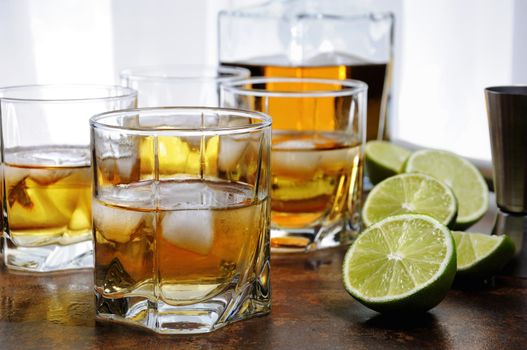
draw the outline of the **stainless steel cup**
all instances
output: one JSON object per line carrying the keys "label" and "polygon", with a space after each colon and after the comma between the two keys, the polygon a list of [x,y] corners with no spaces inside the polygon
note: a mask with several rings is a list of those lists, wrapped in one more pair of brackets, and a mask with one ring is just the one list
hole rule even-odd
{"label": "stainless steel cup", "polygon": [[494,171],[494,186],[498,210],[496,222],[492,234],[508,234],[513,240],[517,249],[517,255],[515,261],[510,267],[510,272],[515,275],[527,277],[527,251],[525,235],[527,231],[527,86],[498,86],[485,88],[485,92]]}

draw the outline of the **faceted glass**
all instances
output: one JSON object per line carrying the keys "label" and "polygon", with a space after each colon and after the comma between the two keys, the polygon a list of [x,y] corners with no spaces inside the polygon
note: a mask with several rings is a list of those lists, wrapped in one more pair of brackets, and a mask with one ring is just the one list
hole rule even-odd
{"label": "faceted glass", "polygon": [[95,245],[95,275],[96,311],[98,319],[118,321],[143,326],[159,333],[200,333],[212,331],[234,321],[268,313],[270,309],[269,250],[269,214],[270,118],[258,112],[197,108],[152,108],[102,114],[92,119],[92,151],[95,170],[93,209]]}
{"label": "faceted glass", "polygon": [[367,85],[359,81],[298,78],[266,78],[257,77],[249,79],[222,84],[221,97],[223,106],[259,111],[269,114],[273,120],[273,130],[271,176],[271,215],[272,219],[271,244],[275,252],[306,251],[350,243],[360,229],[360,212],[362,192],[363,146],[365,139],[365,122]]}
{"label": "faceted glass", "polygon": [[89,118],[99,112],[135,107],[136,93],[132,89],[109,86],[22,86],[0,89],[0,104],[2,123],[2,145],[4,224],[3,257],[8,268],[27,271],[40,272],[93,267],[93,250],[91,238],[91,195],[92,185],[90,165],[89,132]]}

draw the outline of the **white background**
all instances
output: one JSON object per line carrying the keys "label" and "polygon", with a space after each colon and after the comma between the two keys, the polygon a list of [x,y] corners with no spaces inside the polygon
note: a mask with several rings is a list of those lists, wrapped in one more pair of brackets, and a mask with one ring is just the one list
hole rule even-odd
{"label": "white background", "polygon": [[[394,12],[396,16],[395,105],[392,134],[396,138],[428,147],[448,149],[473,158],[488,160],[490,155],[483,89],[489,85],[527,83],[527,0],[362,0],[366,5]],[[152,64],[175,63],[213,63],[217,62],[216,41],[216,17],[219,10],[259,3],[253,0],[195,0],[191,1],[151,0],[0,0],[0,86],[24,84],[73,82],[110,84],[117,83],[118,72],[126,67]]]}

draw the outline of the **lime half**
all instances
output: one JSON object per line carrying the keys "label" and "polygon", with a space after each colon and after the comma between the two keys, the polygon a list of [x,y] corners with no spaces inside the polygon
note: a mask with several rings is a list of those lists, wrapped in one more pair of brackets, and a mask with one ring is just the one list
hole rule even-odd
{"label": "lime half", "polygon": [[457,201],[451,189],[443,183],[432,177],[424,174],[401,174],[387,179],[375,186],[369,194],[364,204],[362,214],[364,225],[369,226],[389,216],[409,213],[429,215],[447,226],[454,223],[457,211]]}
{"label": "lime half", "polygon": [[416,172],[428,174],[444,182],[451,187],[458,201],[458,213],[455,225],[456,229],[466,229],[479,220],[486,212],[489,206],[489,191],[484,179],[475,166],[468,161],[450,152],[433,150],[422,150],[414,153],[410,156],[406,164],[405,172]]}
{"label": "lime half", "polygon": [[423,312],[437,305],[444,297],[450,288],[456,272],[456,258],[454,241],[448,228],[433,218],[424,215],[406,214],[387,218],[365,230],[355,241],[345,255],[343,266],[343,280],[345,288],[353,297],[366,306],[374,310],[385,313],[398,312]]}
{"label": "lime half", "polygon": [[367,173],[370,180],[374,185],[387,178],[403,172],[404,164],[407,158],[410,156],[411,152],[401,147],[385,141],[378,141],[376,140],[367,142],[365,149],[365,164]]}
{"label": "lime half", "polygon": [[452,233],[456,243],[457,251],[457,268],[459,277],[488,277],[499,272],[511,259],[514,255],[515,251],[515,247],[513,242],[507,235],[494,236],[478,233],[471,233],[454,231]]}

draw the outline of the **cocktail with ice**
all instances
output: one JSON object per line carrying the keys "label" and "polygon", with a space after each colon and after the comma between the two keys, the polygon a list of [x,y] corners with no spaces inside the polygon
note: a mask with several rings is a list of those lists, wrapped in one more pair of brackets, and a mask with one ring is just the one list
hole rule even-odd
{"label": "cocktail with ice", "polygon": [[234,321],[268,313],[270,309],[269,254],[269,213],[270,119],[262,114],[222,109],[192,108],[160,108],[108,113],[92,118],[92,131],[95,174],[95,195],[93,201],[93,212],[95,243],[95,291],[97,298],[97,318],[136,324],[161,333],[199,333],[211,331]]}
{"label": "cocktail with ice", "polygon": [[93,246],[91,238],[91,205],[92,177],[90,165],[89,132],[88,120],[92,115],[106,111],[134,107],[136,100],[136,91],[123,87],[78,85],[68,86],[22,86],[0,89],[0,108],[2,120],[2,140],[4,240],[4,260],[8,268],[34,272],[45,272],[76,268],[93,268]]}
{"label": "cocktail with ice", "polygon": [[268,78],[257,77],[222,84],[221,98],[223,106],[260,111],[269,114],[273,120],[273,130],[271,176],[271,215],[272,219],[271,244],[276,251],[307,251],[349,243],[360,230],[360,209],[362,193],[363,145],[365,139],[366,85],[360,81],[298,78]]}
{"label": "cocktail with ice", "polygon": [[[12,243],[19,247],[36,247],[57,244],[65,246],[91,239],[91,178],[89,150],[81,147],[55,147],[51,148],[29,148],[9,153],[4,164],[4,180],[6,191],[6,212],[9,225],[9,236]],[[48,162],[55,162],[52,166]]]}

